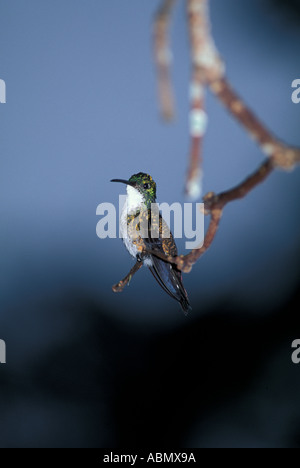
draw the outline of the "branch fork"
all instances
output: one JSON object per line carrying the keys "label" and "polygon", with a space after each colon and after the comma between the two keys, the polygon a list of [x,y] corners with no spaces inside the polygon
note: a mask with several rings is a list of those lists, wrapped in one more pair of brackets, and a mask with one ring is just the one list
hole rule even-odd
{"label": "branch fork", "polygon": [[[203,246],[193,250],[185,256],[169,257],[155,250],[144,252],[150,254],[155,255],[167,262],[175,264],[179,270],[185,273],[189,273],[196,262],[208,249],[213,242],[218,230],[225,206],[229,203],[244,197],[261,183],[276,169],[291,171],[300,163],[300,149],[292,147],[282,142],[270,132],[238,95],[230,84],[225,75],[225,65],[217,49],[212,35],[209,11],[209,0],[186,0],[192,66],[190,88],[190,146],[189,165],[185,187],[186,194],[194,200],[199,199],[202,191],[202,147],[207,125],[208,118],[205,109],[205,93],[207,86],[236,120],[240,123],[251,139],[255,141],[259,146],[266,159],[258,169],[244,181],[233,188],[217,195],[211,192],[204,196],[205,214],[210,216],[210,222],[205,237]],[[154,57],[157,70],[160,108],[163,119],[170,121],[175,117],[175,102],[170,71],[172,54],[170,46],[169,33],[172,13],[177,0],[163,0],[155,18],[154,29]],[[113,288],[114,292],[121,292],[135,274],[142,267],[142,262],[137,262],[128,275]]]}

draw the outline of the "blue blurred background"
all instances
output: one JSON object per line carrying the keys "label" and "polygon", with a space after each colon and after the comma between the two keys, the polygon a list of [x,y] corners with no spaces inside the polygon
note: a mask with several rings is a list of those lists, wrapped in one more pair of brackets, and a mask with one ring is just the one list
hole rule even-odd
{"label": "blue blurred background", "polygon": [[[159,118],[151,39],[152,21],[159,2],[146,0],[87,0],[12,0],[0,2],[0,76],[7,84],[7,104],[0,105],[0,212],[1,216],[0,319],[0,339],[7,341],[7,365],[0,367],[0,405],[1,413],[0,446],[148,446],[288,446],[300,444],[299,369],[291,363],[291,342],[299,336],[298,304],[300,233],[299,201],[300,191],[300,171],[287,174],[278,171],[244,200],[228,205],[213,247],[184,279],[194,311],[186,319],[175,304],[161,291],[146,269],[142,269],[122,295],[114,295],[110,287],[127,273],[133,262],[118,239],[99,240],[96,235],[96,207],[103,202],[117,203],[125,188],[109,182],[113,178],[126,178],[139,171],[149,172],[157,182],[159,202],[184,202],[183,190],[189,141],[188,128],[189,47],[184,2],[177,4],[172,30],[174,65],[172,71],[177,100],[177,119],[173,125],[165,125]],[[299,77],[299,2],[281,2],[277,0],[211,0],[211,13],[215,40],[227,64],[227,75],[238,92],[274,133],[288,143],[300,146],[300,106],[291,102],[291,82]],[[255,170],[263,159],[260,151],[211,94],[207,94],[209,128],[205,142],[204,163],[204,192],[227,190]],[[183,253],[184,240],[177,243]]]}

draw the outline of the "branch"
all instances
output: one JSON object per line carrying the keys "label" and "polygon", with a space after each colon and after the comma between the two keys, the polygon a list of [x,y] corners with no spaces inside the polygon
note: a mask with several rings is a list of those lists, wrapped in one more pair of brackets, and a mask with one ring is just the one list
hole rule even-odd
{"label": "branch", "polygon": [[[182,272],[189,273],[196,262],[208,249],[213,242],[218,230],[225,206],[229,203],[244,197],[267,178],[276,167],[287,170],[292,170],[300,161],[300,149],[291,147],[283,143],[273,135],[246,105],[233,89],[225,77],[225,67],[213,40],[209,15],[209,0],[186,0],[191,50],[192,69],[190,89],[191,106],[190,115],[190,151],[189,166],[186,183],[186,194],[193,199],[198,199],[201,193],[202,177],[202,146],[207,124],[207,116],[204,109],[204,102],[205,88],[209,86],[212,91],[232,115],[244,128],[253,140],[257,142],[262,151],[268,158],[257,171],[237,186],[218,195],[212,192],[208,193],[204,198],[205,215],[210,215],[210,221],[203,245],[184,256],[167,256],[159,250],[147,250],[143,253],[153,255],[177,266]],[[154,26],[154,53],[157,70],[160,106],[163,117],[167,120],[171,120],[175,114],[174,100],[170,74],[171,52],[169,44],[169,29],[172,13],[176,0],[163,0],[161,6],[156,15]],[[112,288],[114,292],[122,292],[134,275],[141,267],[143,263],[138,260],[127,276]]]}
{"label": "branch", "polygon": [[[191,99],[190,124],[190,148],[189,167],[187,176],[185,192],[191,199],[198,199],[201,193],[202,167],[202,146],[207,124],[207,118],[204,108],[204,99],[205,89],[208,85],[212,91],[234,117],[245,129],[252,139],[256,141],[264,154],[271,158],[275,166],[288,170],[293,169],[296,164],[300,162],[300,150],[284,144],[274,136],[246,105],[233,89],[225,77],[225,66],[216,47],[212,36],[209,9],[209,0],[186,0],[187,4],[188,23],[190,40],[192,67],[192,73],[190,89]],[[170,11],[162,6],[161,11],[167,12],[168,26],[170,21]],[[163,43],[157,49],[163,51]],[[164,4],[172,3],[165,0]],[[165,97],[167,98],[167,91]]]}
{"label": "branch", "polygon": [[243,182],[237,186],[230,190],[223,192],[218,195],[211,193],[207,194],[204,198],[205,210],[210,213],[217,209],[223,210],[226,205],[231,202],[239,199],[243,198],[258,185],[260,184],[270,175],[274,168],[273,162],[268,158],[258,169],[255,173],[250,176]]}
{"label": "branch", "polygon": [[218,77],[222,75],[224,67],[218,54],[211,36],[207,0],[187,0],[187,11],[190,41],[192,68],[190,87],[190,99],[191,103],[190,118],[190,147],[189,166],[185,188],[185,192],[188,197],[194,200],[198,199],[201,195],[202,191],[202,179],[203,175],[202,166],[202,155],[203,139],[206,132],[208,118],[205,109],[205,90],[209,79]]}
{"label": "branch", "polygon": [[202,164],[202,155],[203,139],[205,135],[207,126],[208,118],[204,107],[205,89],[210,80],[223,76],[224,68],[222,61],[217,51],[211,35],[211,27],[209,19],[208,5],[207,0],[187,0],[187,11],[191,53],[192,69],[190,88],[190,98],[191,102],[190,119],[190,148],[189,165],[185,187],[186,196],[194,200],[199,199],[202,192],[202,179],[203,175]]}
{"label": "branch", "polygon": [[[178,269],[188,273],[197,260],[207,251],[216,236],[224,208],[228,203],[246,196],[252,190],[266,179],[275,167],[291,171],[300,161],[300,149],[288,146],[275,137],[247,106],[232,88],[225,76],[225,66],[215,45],[211,32],[211,27],[209,11],[209,0],[186,0],[190,41],[192,68],[190,91],[191,104],[190,117],[190,148],[189,167],[187,176],[185,193],[191,198],[196,199],[200,196],[201,191],[202,167],[202,145],[207,123],[207,116],[204,109],[204,102],[205,88],[209,86],[212,91],[231,114],[244,128],[252,139],[257,142],[262,151],[268,158],[256,172],[236,187],[220,194],[209,193],[204,197],[205,213],[211,216],[209,227],[202,247],[194,250],[185,256],[169,257],[155,250],[148,252],[170,263],[177,265]],[[161,50],[161,56],[163,56],[164,45],[168,44],[166,33],[170,20],[170,9],[174,2],[165,0],[160,12],[160,17],[165,19],[164,40],[156,41],[157,51]],[[161,86],[161,101],[168,97],[167,91]],[[170,82],[167,87],[171,89]]]}
{"label": "branch", "polygon": [[185,256],[181,255],[176,257],[166,256],[162,253],[154,250],[146,252],[150,253],[166,261],[166,262],[175,264],[177,268],[185,273],[189,273],[196,262],[208,249],[211,245],[217,233],[224,209],[227,204],[233,201],[243,198],[251,191],[265,180],[271,173],[275,169],[272,160],[268,159],[262,164],[256,172],[239,185],[228,191],[223,192],[218,195],[211,192],[204,197],[205,214],[211,216],[210,223],[205,237],[203,246],[195,249]]}
{"label": "branch", "polygon": [[158,80],[158,89],[161,112],[164,119],[168,121],[172,120],[175,116],[175,108],[172,85],[170,74],[170,67],[172,59],[172,54],[169,43],[169,27],[171,20],[171,16],[176,0],[164,0],[156,15],[154,26],[154,57],[157,70]]}
{"label": "branch", "polygon": [[184,272],[187,273],[191,271],[192,267],[197,261],[207,250],[211,245],[217,233],[223,212],[226,205],[231,202],[245,197],[247,194],[260,184],[270,175],[274,168],[272,161],[268,159],[264,162],[254,174],[250,176],[243,182],[232,189],[217,195],[211,192],[204,197],[205,213],[212,215],[207,233],[205,237],[204,244],[201,248],[195,249],[185,256],[179,258],[176,262],[178,268]]}
{"label": "branch", "polygon": [[296,164],[300,162],[300,149],[287,146],[278,140],[264,125],[246,105],[233,89],[229,83],[225,78],[221,78],[214,81],[210,84],[211,89],[229,111],[247,131],[252,139],[258,143],[263,153],[272,159],[275,165],[283,169],[288,170],[293,169]]}
{"label": "branch", "polygon": [[118,283],[113,286],[112,288],[113,292],[118,293],[122,292],[127,284],[128,286],[132,278],[142,266],[144,264],[140,261],[137,261],[134,266],[130,271],[128,275],[122,280]]}

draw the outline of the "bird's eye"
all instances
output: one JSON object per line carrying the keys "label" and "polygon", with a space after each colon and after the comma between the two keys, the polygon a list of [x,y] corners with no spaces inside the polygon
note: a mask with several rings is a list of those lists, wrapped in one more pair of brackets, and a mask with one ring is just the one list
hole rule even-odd
{"label": "bird's eye", "polygon": [[144,189],[148,190],[149,188],[150,190],[150,184],[149,183],[145,183],[144,185]]}

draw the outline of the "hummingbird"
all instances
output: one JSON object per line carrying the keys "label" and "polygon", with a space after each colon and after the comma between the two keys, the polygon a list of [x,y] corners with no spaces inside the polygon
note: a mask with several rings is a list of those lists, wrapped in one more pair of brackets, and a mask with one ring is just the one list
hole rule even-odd
{"label": "hummingbird", "polygon": [[[176,244],[167,224],[162,217],[158,210],[153,209],[156,204],[156,184],[150,175],[141,172],[131,176],[129,180],[117,179],[110,180],[113,182],[119,182],[127,185],[127,195],[120,219],[120,231],[124,244],[128,251],[137,261],[141,261],[148,268],[163,290],[180,304],[186,315],[191,308],[187,294],[183,284],[181,271],[177,269],[176,265],[170,263],[147,252],[156,250],[168,256],[177,256],[177,249]],[[153,235],[154,230],[157,234]]]}

